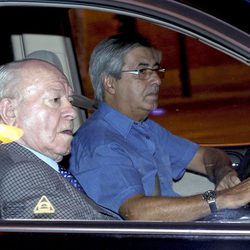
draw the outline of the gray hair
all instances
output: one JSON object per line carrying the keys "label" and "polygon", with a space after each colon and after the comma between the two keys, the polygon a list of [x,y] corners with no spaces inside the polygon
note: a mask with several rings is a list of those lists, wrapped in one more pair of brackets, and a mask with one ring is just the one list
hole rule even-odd
{"label": "gray hair", "polygon": [[13,62],[0,66],[0,100],[4,98],[4,97],[8,97],[13,98],[18,96],[19,94],[18,87],[15,92],[14,90],[13,92],[13,86],[18,86],[18,82],[19,84],[21,79],[21,74],[18,73],[20,72],[19,70],[21,67],[24,60],[20,60],[20,61]]}
{"label": "gray hair", "polygon": [[151,48],[151,47],[146,39],[138,35],[129,36],[124,34],[117,34],[119,35],[112,36],[102,41],[97,45],[93,51],[90,59],[89,70],[90,77],[95,94],[95,98],[97,102],[102,102],[104,99],[104,94],[103,81],[106,76],[111,76],[118,80],[121,78],[121,74],[122,68],[124,64],[124,59],[127,53],[134,48],[144,46],[142,47],[147,47]]}
{"label": "gray hair", "polygon": [[[23,67],[25,63],[29,63],[35,61],[39,61],[48,63],[55,67],[60,71],[62,68],[60,62],[60,60],[59,62],[51,60],[57,56],[55,55],[51,55],[54,57],[48,57],[49,53],[53,54],[52,53],[48,51],[49,52],[44,53],[44,51],[36,51],[36,53],[31,53],[33,54],[28,55],[28,58],[26,58],[8,63],[4,65],[0,66],[0,100],[6,97],[11,98],[21,98],[21,90],[19,86],[21,86],[21,83],[26,79],[22,79],[23,77]],[[12,90],[15,88],[15,91]]]}

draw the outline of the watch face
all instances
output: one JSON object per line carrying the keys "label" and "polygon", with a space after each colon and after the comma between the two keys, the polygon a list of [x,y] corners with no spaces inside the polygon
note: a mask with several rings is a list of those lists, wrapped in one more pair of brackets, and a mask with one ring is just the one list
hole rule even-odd
{"label": "watch face", "polygon": [[205,192],[203,198],[204,196],[204,199],[208,202],[214,202],[216,198],[216,194],[215,191],[211,190],[209,190]]}

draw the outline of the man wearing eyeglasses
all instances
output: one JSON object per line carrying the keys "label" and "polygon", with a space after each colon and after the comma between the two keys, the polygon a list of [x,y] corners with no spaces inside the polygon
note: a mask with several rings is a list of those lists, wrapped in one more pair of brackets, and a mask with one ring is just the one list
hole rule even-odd
{"label": "man wearing eyeglasses", "polygon": [[[78,131],[73,141],[70,163],[70,169],[80,182],[89,196],[101,205],[121,214],[126,219],[135,220],[189,221],[198,219],[225,208],[238,208],[248,203],[250,198],[248,189],[248,197],[241,195],[249,184],[241,184],[229,158],[223,151],[211,148],[205,148],[190,141],[176,136],[148,118],[149,113],[157,107],[159,90],[161,83],[161,78],[166,70],[160,66],[161,58],[161,53],[152,47],[143,39],[139,37],[127,37],[120,34],[106,39],[97,45],[92,54],[90,62],[90,75],[95,93],[98,109],[83,125]],[[216,184],[216,190],[209,190],[203,194],[186,197],[182,197],[175,193],[172,187],[173,181],[182,177],[187,169],[206,175]],[[159,179],[160,193],[155,197],[155,179]],[[242,199],[236,199],[240,194]]]}

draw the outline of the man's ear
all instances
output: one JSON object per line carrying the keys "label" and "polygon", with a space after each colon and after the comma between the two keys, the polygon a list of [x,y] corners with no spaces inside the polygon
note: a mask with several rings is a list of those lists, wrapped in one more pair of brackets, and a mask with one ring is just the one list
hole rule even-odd
{"label": "man's ear", "polygon": [[110,95],[114,95],[115,91],[115,85],[116,81],[113,77],[109,76],[105,76],[103,80],[103,86],[105,90],[105,92],[109,93]]}
{"label": "man's ear", "polygon": [[5,124],[10,125],[14,125],[15,123],[16,117],[15,112],[15,108],[13,104],[13,100],[12,100],[9,98],[3,98],[0,102],[0,114],[1,118],[4,122]]}

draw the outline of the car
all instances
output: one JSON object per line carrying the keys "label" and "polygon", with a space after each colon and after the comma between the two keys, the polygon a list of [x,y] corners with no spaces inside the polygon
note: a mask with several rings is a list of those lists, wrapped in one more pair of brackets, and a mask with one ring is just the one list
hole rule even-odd
{"label": "car", "polygon": [[[117,32],[126,32],[137,31],[147,37],[151,43],[163,51],[163,63],[168,71],[161,87],[159,107],[151,113],[150,117],[176,134],[206,146],[212,146],[222,149],[231,157],[234,167],[245,179],[250,165],[250,101],[250,33],[249,22],[250,4],[249,0],[214,1],[180,0],[47,0],[0,0],[1,37],[0,42],[0,64],[28,57],[39,58],[55,62],[63,71],[69,79],[75,93],[74,104],[78,109],[78,118],[75,124],[75,132],[96,108],[93,99],[93,93],[87,71],[90,54],[95,45],[104,38]],[[53,248],[63,249],[73,246],[88,249],[241,249],[248,249],[250,242],[250,209],[245,208],[228,218],[218,216],[217,220],[188,222],[124,221],[92,221],[0,220],[0,238],[6,249]],[[175,190],[184,196],[214,188],[213,184],[204,177],[188,172],[182,179],[174,184]]]}

